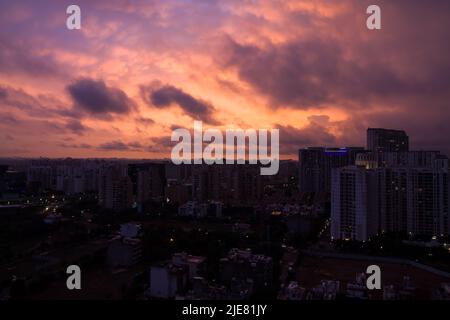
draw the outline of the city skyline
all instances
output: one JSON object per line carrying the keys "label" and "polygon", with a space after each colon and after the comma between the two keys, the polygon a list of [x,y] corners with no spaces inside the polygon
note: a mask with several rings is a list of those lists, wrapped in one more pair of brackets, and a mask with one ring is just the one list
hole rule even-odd
{"label": "city skyline", "polygon": [[[32,298],[125,299],[248,300],[264,297],[285,300],[358,300],[449,299],[449,235],[448,202],[449,196],[448,157],[437,151],[410,151],[409,136],[405,131],[370,127],[367,131],[367,148],[305,148],[299,150],[299,161],[282,161],[277,176],[259,175],[259,165],[175,164],[169,161],[137,161],[97,159],[65,159],[4,160],[0,166],[0,206],[5,222],[2,226],[8,242],[2,249],[5,265],[1,273],[0,299]],[[82,271],[89,283],[102,273],[101,286],[86,287],[72,274],[66,291],[64,278],[44,278],[46,273],[62,271],[68,258],[78,264],[69,266],[74,273]],[[23,261],[22,248],[39,233],[43,241],[32,242],[31,254]],[[34,288],[29,274],[37,269],[41,270],[34,276],[47,285]],[[18,223],[30,232],[16,232]],[[371,272],[378,272],[377,282],[371,282],[374,276]]]}
{"label": "city skyline", "polygon": [[365,131],[369,126],[405,130],[411,138],[411,149],[439,150],[448,154],[450,150],[450,129],[445,122],[448,115],[450,60],[448,2],[437,0],[430,6],[422,1],[377,1],[382,10],[383,29],[369,32],[366,27],[366,9],[370,2],[345,0],[338,3],[323,1],[226,1],[115,1],[101,2],[77,1],[82,13],[82,30],[68,30],[65,26],[67,1],[15,2],[0,1],[1,30],[0,35],[0,135],[0,154],[5,157],[144,158],[170,158],[170,133],[176,127],[191,128],[194,120],[202,120],[209,128],[280,128],[281,159],[295,159],[299,148],[314,146],[365,146]]}

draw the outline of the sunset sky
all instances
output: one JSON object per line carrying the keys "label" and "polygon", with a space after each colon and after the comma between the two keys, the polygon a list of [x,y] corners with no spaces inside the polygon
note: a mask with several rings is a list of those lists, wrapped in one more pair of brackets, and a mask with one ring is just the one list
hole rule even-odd
{"label": "sunset sky", "polygon": [[[368,126],[407,130],[413,149],[438,149],[450,154],[450,0],[397,0],[393,1],[329,0],[202,0],[20,1],[0,1],[0,156],[37,157],[105,157],[160,158],[169,156],[171,130],[178,127],[193,128],[193,120],[202,120],[206,128],[280,128],[281,151],[284,158],[296,158],[298,148],[309,146],[365,146],[365,133]],[[382,31],[369,31],[366,27],[366,7],[377,3],[382,9]],[[67,30],[66,25],[66,9],[71,3],[81,6],[82,30]]]}

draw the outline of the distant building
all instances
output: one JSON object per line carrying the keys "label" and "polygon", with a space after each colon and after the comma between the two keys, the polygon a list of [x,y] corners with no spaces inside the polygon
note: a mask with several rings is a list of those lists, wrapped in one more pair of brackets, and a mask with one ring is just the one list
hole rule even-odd
{"label": "distant building", "polygon": [[373,202],[376,196],[370,178],[371,172],[362,167],[350,166],[344,168],[334,169],[332,177],[331,208],[331,239],[342,239],[362,241],[366,241],[371,236],[377,233],[377,229],[378,225],[376,209]]}
{"label": "distant building", "polygon": [[336,300],[337,297],[340,291],[340,281],[334,280],[322,280],[319,285],[316,286],[311,289],[306,295],[305,299],[308,300]]}
{"label": "distant building", "polygon": [[6,170],[1,176],[0,181],[1,179],[0,186],[0,197],[5,200],[10,199],[15,199],[19,197],[26,192],[27,186],[27,172],[22,171]]}
{"label": "distant building", "polygon": [[406,133],[402,130],[396,130],[377,128],[367,128],[367,150],[375,152],[405,152],[409,151],[409,138]]}
{"label": "distant building", "polygon": [[213,165],[212,166],[206,165],[194,165],[192,168],[192,197],[194,201],[203,202],[210,200],[218,200],[224,197],[222,187],[224,179],[224,173],[227,166]]}
{"label": "distant building", "polygon": [[195,283],[195,279],[197,279],[204,270],[206,257],[194,256],[183,252],[173,254],[171,260],[166,262],[153,265],[150,270],[150,284],[149,293],[152,298],[171,299],[181,295],[186,294],[188,285]]}
{"label": "distant building", "polygon": [[250,224],[235,222],[232,227],[232,232],[240,234],[241,236],[245,236],[251,234],[252,232],[252,227]]}
{"label": "distant building", "polygon": [[289,233],[303,237],[308,237],[313,234],[314,228],[317,221],[317,217],[313,215],[301,214],[291,214],[285,216],[284,219]]}
{"label": "distant building", "polygon": [[366,153],[358,154],[354,166],[350,166],[334,169],[332,178],[331,215],[331,235],[333,239],[344,239],[365,241],[372,235],[382,232],[394,232],[407,233],[413,236],[435,236],[446,235],[450,234],[449,203],[450,194],[449,181],[449,159],[436,151],[408,151],[409,145],[408,137],[404,131],[369,128],[367,132],[368,148],[373,151]]}
{"label": "distant building", "polygon": [[86,176],[94,176],[92,172],[85,172],[85,168],[79,166],[63,165],[57,167],[56,186],[56,190],[63,192],[68,195],[83,193],[82,192],[96,190],[88,187],[90,187],[87,182]]}
{"label": "distant building", "polygon": [[176,253],[172,255],[172,259],[171,261],[172,265],[180,267],[186,267],[188,271],[188,279],[190,282],[202,272],[204,271],[206,258],[201,256],[197,256],[189,255],[184,252],[182,253]]}
{"label": "distant building", "polygon": [[175,298],[177,294],[184,292],[187,288],[188,274],[187,268],[184,266],[175,266],[170,263],[164,263],[152,266],[150,269],[150,282],[149,293],[150,297],[154,298],[165,299],[171,299]]}
{"label": "distant building", "polygon": [[358,166],[362,166],[368,169],[374,169],[382,167],[432,167],[438,164],[438,160],[447,161],[447,157],[441,155],[439,151],[411,151],[405,152],[371,152],[361,153],[357,155],[355,163]]}
{"label": "distant building", "polygon": [[[409,276],[403,276],[402,281],[397,287],[393,285],[387,285],[383,286],[383,300],[411,300],[415,298],[416,294],[416,288]],[[431,298],[435,298],[434,294]]]}
{"label": "distant building", "polygon": [[193,281],[192,289],[184,296],[177,296],[177,299],[194,300],[248,300],[251,296],[253,292],[253,284],[252,280],[248,279],[244,281],[240,281],[236,279],[232,280],[231,284],[227,287],[208,281],[202,277],[195,277]]}
{"label": "distant building", "polygon": [[450,299],[450,283],[441,283],[441,285],[437,288],[433,290],[432,295],[432,299],[435,300],[444,300],[449,301]]}
{"label": "distant building", "polygon": [[378,167],[430,167],[428,168],[434,167],[440,163],[439,159],[446,161],[448,161],[446,156],[441,155],[439,151],[410,151],[406,152],[402,151],[403,152],[391,152],[375,153],[378,160]]}
{"label": "distant building", "polygon": [[449,191],[448,169],[428,168],[385,168],[377,170],[377,179],[376,183],[379,194],[378,210],[380,214],[380,227],[381,231],[395,231],[406,232],[412,235],[438,236],[449,233],[448,219],[449,207],[448,209]]}
{"label": "distant building", "polygon": [[192,176],[192,169],[193,165],[188,164],[184,164],[176,165],[170,161],[165,164],[166,180],[169,181],[174,181],[180,183],[191,182]]}
{"label": "distant building", "polygon": [[352,166],[337,169],[333,172],[331,206],[331,235],[333,239],[344,239],[366,241],[370,236],[384,231],[391,232],[401,232],[413,235],[435,236],[448,235],[450,230],[449,219],[449,183],[448,160],[442,161],[439,157],[432,167],[411,167],[407,166],[393,167],[385,167],[374,169],[368,169],[364,167]]}
{"label": "distant building", "polygon": [[118,165],[112,165],[101,169],[99,183],[99,203],[102,207],[116,211],[120,211],[131,208],[133,199],[132,196],[132,185],[131,180],[127,174],[126,167]]}
{"label": "distant building", "polygon": [[182,205],[189,201],[192,201],[192,183],[181,183],[177,181],[173,180],[168,182],[165,190],[166,200],[168,202],[177,205]]}
{"label": "distant building", "polygon": [[220,260],[220,281],[225,284],[230,284],[233,279],[243,280],[250,279],[253,281],[255,290],[270,288],[273,280],[273,263],[272,258],[264,255],[257,254],[253,254],[250,249],[241,250],[233,248],[226,257]]}
{"label": "distant building", "polygon": [[140,224],[131,222],[131,223],[120,224],[120,234],[122,237],[131,238],[137,238],[141,236],[142,236],[142,227]]}
{"label": "distant building", "polygon": [[199,203],[194,201],[190,201],[178,207],[178,216],[184,216],[202,218],[209,217],[220,218],[222,215],[222,210],[223,204],[218,201],[211,201],[204,203]]}
{"label": "distant building", "polygon": [[8,172],[9,166],[7,165],[0,165],[0,198],[1,198],[6,188],[6,183],[5,178],[7,170]]}
{"label": "distant building", "polygon": [[347,283],[346,292],[346,297],[352,299],[357,299],[364,300],[368,299],[368,289],[366,283],[367,275],[364,273],[358,273],[354,282],[351,282]]}
{"label": "distant building", "polygon": [[288,285],[287,286],[283,286],[280,292],[279,297],[280,300],[301,300],[305,299],[306,295],[306,289],[300,286],[298,282],[296,281],[290,281]]}
{"label": "distant building", "polygon": [[394,285],[386,285],[382,287],[383,291],[383,300],[397,300],[397,293],[395,289]]}
{"label": "distant building", "polygon": [[263,193],[263,178],[260,174],[260,169],[259,165],[254,165],[248,164],[218,165],[193,165],[192,170],[192,200],[200,202],[205,202],[210,200],[219,201],[228,204],[243,206],[256,204],[262,199]]}
{"label": "distant building", "polygon": [[108,246],[107,254],[108,260],[108,264],[113,267],[128,267],[137,264],[140,260],[142,256],[142,242],[141,238],[142,234],[140,225],[135,223],[121,224],[119,235],[113,238],[110,242]]}
{"label": "distant building", "polygon": [[30,166],[28,170],[27,180],[27,184],[30,190],[34,192],[37,192],[45,190],[49,190],[53,188],[53,172],[51,166]]}
{"label": "distant building", "polygon": [[356,155],[364,152],[364,148],[360,147],[344,148],[333,148],[313,147],[299,150],[299,190],[302,192],[329,193],[331,189],[331,173],[332,169],[355,164]]}
{"label": "distant building", "polygon": [[379,162],[379,158],[377,153],[369,152],[364,152],[366,153],[361,153],[357,154],[355,161],[355,165],[358,167],[363,167],[367,169],[375,169],[379,167],[380,166]]}
{"label": "distant building", "polygon": [[146,202],[152,200],[161,202],[165,200],[165,188],[166,184],[165,163],[149,163],[147,164],[141,164],[137,167],[136,178],[136,200],[139,212],[143,212]]}

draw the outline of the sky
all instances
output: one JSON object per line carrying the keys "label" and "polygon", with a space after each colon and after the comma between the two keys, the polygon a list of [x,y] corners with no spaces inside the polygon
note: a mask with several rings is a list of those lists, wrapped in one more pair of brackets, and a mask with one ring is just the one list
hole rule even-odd
{"label": "sky", "polygon": [[[380,127],[405,130],[410,137],[410,144],[413,149],[439,150],[450,155],[450,0],[370,0],[291,0],[126,0],[92,1],[70,0],[0,1],[0,157],[98,157],[161,158],[170,156],[172,129],[193,127],[194,120],[202,120],[204,128],[279,129],[281,157],[295,159],[299,148],[311,146],[365,146],[367,127]],[[366,8],[373,3],[381,7],[382,30],[368,30]],[[72,3],[81,7],[81,30],[68,30],[66,9]]]}

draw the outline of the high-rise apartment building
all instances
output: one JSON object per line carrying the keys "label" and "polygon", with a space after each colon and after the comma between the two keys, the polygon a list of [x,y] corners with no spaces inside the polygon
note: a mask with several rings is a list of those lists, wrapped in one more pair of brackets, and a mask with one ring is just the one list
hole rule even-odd
{"label": "high-rise apartment building", "polygon": [[332,176],[331,201],[331,235],[332,239],[344,239],[360,241],[366,241],[371,236],[377,233],[378,219],[375,203],[376,201],[376,195],[373,182],[373,172],[362,167],[351,166],[340,168],[333,169]]}
{"label": "high-rise apartment building", "polygon": [[53,172],[51,166],[37,165],[33,165],[29,167],[27,174],[27,183],[29,188],[34,191],[43,190],[48,190],[53,188]]}
{"label": "high-rise apartment building", "polygon": [[449,219],[449,186],[448,161],[446,157],[441,156],[435,160],[431,166],[408,166],[384,167],[369,169],[363,166],[350,166],[333,170],[332,187],[332,193],[331,234],[333,239],[349,239],[362,241],[379,232],[395,232],[412,235],[434,236],[448,235],[450,230]]}
{"label": "high-rise apartment building", "polygon": [[247,205],[256,204],[261,200],[263,193],[263,183],[264,177],[260,175],[260,166],[251,164],[235,164],[231,165],[193,165],[192,170],[192,199],[199,202],[205,202],[209,200],[221,201],[227,204]]}
{"label": "high-rise apartment building", "polygon": [[367,133],[367,144],[370,151],[365,153],[359,153],[356,158],[355,165],[334,169],[332,174],[331,207],[331,235],[333,239],[347,239],[363,241],[380,232],[396,232],[414,236],[418,235],[429,236],[448,235],[450,231],[449,212],[449,159],[436,151],[409,151],[409,141],[405,131],[397,130],[380,129],[368,128]]}
{"label": "high-rise apartment building", "polygon": [[144,206],[147,202],[151,200],[160,201],[164,201],[165,194],[166,180],[166,167],[164,163],[149,163],[147,164],[143,164],[137,169],[136,176],[136,200],[138,208],[138,211],[142,212]]}
{"label": "high-rise apartment building", "polygon": [[329,193],[331,184],[331,173],[332,169],[355,164],[356,155],[365,152],[362,147],[344,148],[334,148],[312,147],[299,150],[299,191],[304,192]]}
{"label": "high-rise apartment building", "polygon": [[406,133],[402,130],[397,130],[377,128],[367,128],[367,150],[374,152],[405,152],[409,151],[409,138]]}
{"label": "high-rise apartment building", "polygon": [[127,167],[119,165],[111,165],[101,169],[99,179],[99,203],[102,207],[116,211],[124,210],[131,207],[133,199],[132,194],[132,183],[127,173]]}

